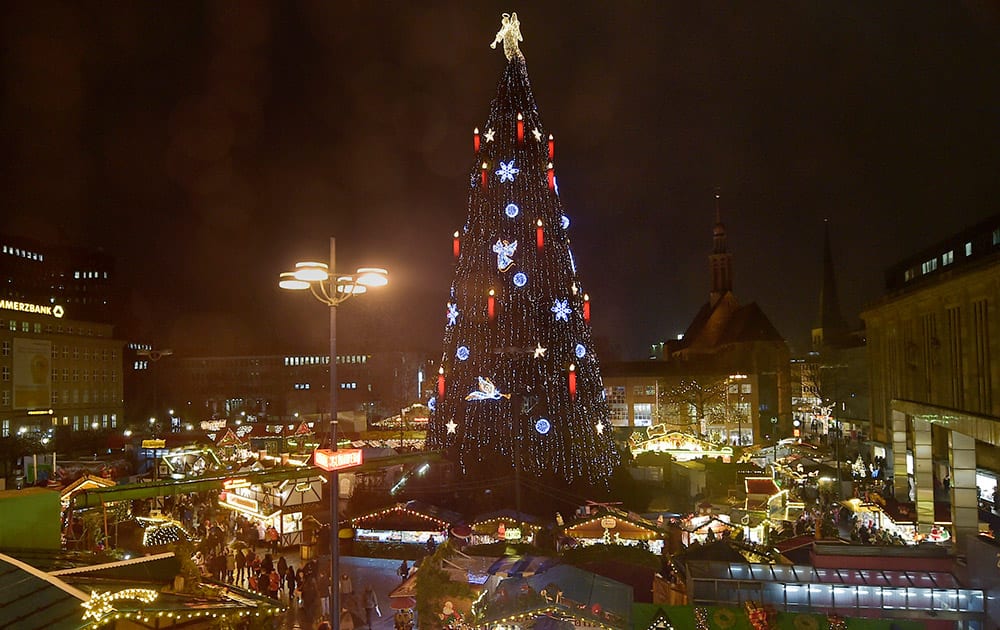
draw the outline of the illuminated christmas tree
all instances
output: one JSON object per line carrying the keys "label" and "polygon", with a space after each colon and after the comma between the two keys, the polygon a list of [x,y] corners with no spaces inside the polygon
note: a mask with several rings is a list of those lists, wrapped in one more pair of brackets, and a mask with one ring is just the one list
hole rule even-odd
{"label": "illuminated christmas tree", "polygon": [[539,116],[518,42],[522,40],[516,14],[506,16],[493,46],[502,43],[508,60],[486,123],[474,132],[468,215],[464,228],[453,235],[456,270],[446,311],[444,349],[428,436],[428,448],[444,450],[468,475],[508,475],[519,460],[521,473],[556,482],[605,485],[620,460],[611,436],[608,409],[590,328],[590,302],[577,275],[569,239],[570,221],[563,211],[554,170],[554,141]]}

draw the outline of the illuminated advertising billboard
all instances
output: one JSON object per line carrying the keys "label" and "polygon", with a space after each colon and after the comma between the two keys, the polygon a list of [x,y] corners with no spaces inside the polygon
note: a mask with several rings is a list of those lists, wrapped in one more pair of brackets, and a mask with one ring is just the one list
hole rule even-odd
{"label": "illuminated advertising billboard", "polygon": [[13,408],[30,410],[51,407],[51,341],[37,339],[13,338]]}

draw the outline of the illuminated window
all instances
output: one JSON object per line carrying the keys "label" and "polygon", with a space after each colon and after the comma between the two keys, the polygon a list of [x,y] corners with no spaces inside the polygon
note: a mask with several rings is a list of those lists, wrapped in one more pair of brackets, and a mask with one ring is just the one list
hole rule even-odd
{"label": "illuminated window", "polygon": [[25,321],[26,322],[22,322],[22,324],[21,328],[22,332],[30,332],[30,323]]}
{"label": "illuminated window", "polygon": [[1000,244],[1000,228],[995,228],[992,232],[992,245],[996,246],[996,245]]}
{"label": "illuminated window", "polygon": [[10,419],[4,419],[0,422],[0,426],[2,426],[2,430],[0,430],[0,434],[2,434],[2,437],[10,437]]}
{"label": "illuminated window", "polygon": [[946,266],[950,264],[954,261],[954,250],[949,250],[951,251],[945,252],[942,256],[942,266]]}
{"label": "illuminated window", "polygon": [[973,248],[972,247],[972,242],[970,241],[965,244],[965,256],[968,257],[972,255]]}
{"label": "illuminated window", "polygon": [[36,322],[33,326],[33,332],[37,334],[42,332],[42,326],[40,322]]}
{"label": "illuminated window", "polygon": [[16,321],[13,320],[9,320],[8,324],[9,330],[13,331],[17,331],[17,326]]}
{"label": "illuminated window", "polygon": [[6,366],[2,366],[2,381],[6,382],[11,380],[10,379],[11,374],[10,370],[10,367]]}
{"label": "illuminated window", "polygon": [[0,355],[5,356],[9,356],[11,348],[9,341],[4,340],[0,346]]}
{"label": "illuminated window", "polygon": [[937,257],[924,262],[921,266],[921,270],[923,274],[929,274],[937,269]]}
{"label": "illuminated window", "polygon": [[0,406],[5,407],[10,407],[10,402],[11,392],[8,390],[3,390],[0,394]]}
{"label": "illuminated window", "polygon": [[637,403],[633,405],[633,410],[634,426],[650,426],[652,419],[652,403]]}

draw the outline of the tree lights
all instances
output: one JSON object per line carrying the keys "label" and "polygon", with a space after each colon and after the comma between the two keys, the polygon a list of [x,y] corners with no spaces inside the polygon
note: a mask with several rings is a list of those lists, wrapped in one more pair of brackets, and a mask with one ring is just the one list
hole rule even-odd
{"label": "tree lights", "polygon": [[[438,391],[428,430],[428,447],[445,451],[466,473],[487,472],[495,475],[520,457],[520,468],[528,474],[549,475],[566,480],[605,484],[619,460],[609,432],[597,433],[596,423],[607,424],[609,414],[589,325],[589,307],[570,252],[565,213],[555,189],[553,136],[545,130],[533,97],[524,60],[514,40],[504,41],[509,57],[487,120],[476,128],[485,130],[477,146],[468,201],[468,215],[462,235],[449,297]],[[530,394],[533,411],[525,411],[524,400]],[[450,382],[444,391],[444,373]],[[534,240],[536,247],[524,246]]]}

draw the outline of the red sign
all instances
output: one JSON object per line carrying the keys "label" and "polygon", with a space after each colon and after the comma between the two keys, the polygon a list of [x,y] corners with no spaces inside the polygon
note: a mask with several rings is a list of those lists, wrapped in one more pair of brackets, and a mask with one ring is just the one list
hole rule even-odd
{"label": "red sign", "polygon": [[355,466],[362,464],[362,449],[340,449],[336,450],[326,449],[316,449],[314,452],[314,465],[328,472],[334,471]]}

